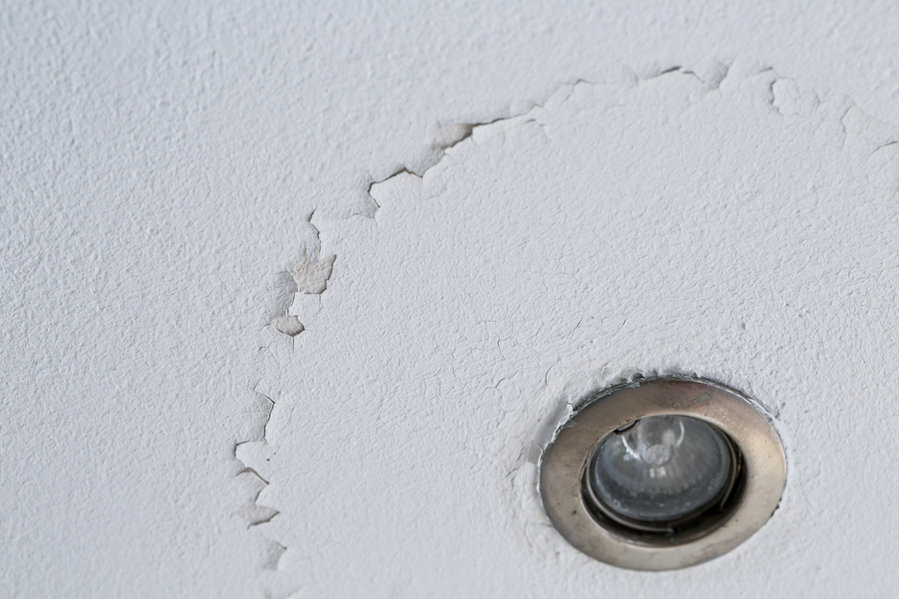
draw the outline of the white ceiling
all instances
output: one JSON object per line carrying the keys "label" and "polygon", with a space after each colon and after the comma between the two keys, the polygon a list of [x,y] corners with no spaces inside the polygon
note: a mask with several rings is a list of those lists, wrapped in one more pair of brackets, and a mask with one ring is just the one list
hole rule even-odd
{"label": "white ceiling", "polygon": [[[704,2],[569,4],[309,6],[208,2],[125,7],[91,2],[8,6],[0,28],[3,263],[2,492],[0,594],[15,597],[202,597],[637,596],[890,596],[899,593],[896,492],[889,441],[899,433],[896,390],[899,256],[899,127],[899,7],[892,2],[716,5]],[[629,572],[590,562],[549,529],[533,490],[534,436],[582,392],[635,371],[676,371],[712,376],[750,393],[770,409],[786,444],[789,472],[785,499],[772,521],[738,550],[700,567],[660,575]]]}

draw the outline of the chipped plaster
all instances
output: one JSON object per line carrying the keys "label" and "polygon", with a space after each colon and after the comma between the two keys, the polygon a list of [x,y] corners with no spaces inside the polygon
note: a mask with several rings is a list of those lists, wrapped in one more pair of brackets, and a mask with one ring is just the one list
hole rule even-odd
{"label": "chipped plaster", "polygon": [[[782,277],[797,268],[796,248],[830,242],[831,228],[850,235],[863,229],[832,221],[836,215],[855,211],[855,198],[870,197],[867,218],[876,220],[879,249],[852,255],[851,262],[894,265],[899,223],[886,217],[895,203],[899,154],[871,170],[869,155],[894,143],[899,130],[866,114],[844,97],[821,98],[771,69],[740,63],[722,66],[708,79],[680,66],[603,85],[584,81],[565,85],[523,114],[437,132],[441,155],[416,174],[404,167],[368,188],[379,210],[371,215],[374,229],[357,219],[329,223],[321,237],[339,251],[351,272],[337,273],[332,304],[319,315],[321,328],[291,359],[316,373],[313,381],[286,377],[277,434],[265,441],[279,450],[244,457],[249,465],[263,456],[279,488],[277,505],[304,505],[269,527],[291,552],[322,551],[315,568],[367,562],[365,537],[414,539],[397,545],[379,545],[380,568],[310,578],[301,565],[282,572],[281,582],[317,593],[349,593],[364,582],[375,595],[388,592],[397,577],[411,594],[432,594],[449,585],[465,594],[548,593],[562,581],[545,569],[548,555],[564,569],[568,596],[589,596],[599,583],[616,595],[645,591],[643,578],[589,562],[552,532],[535,496],[534,464],[547,434],[585,393],[635,375],[694,371],[750,392],[773,414],[789,448],[793,472],[782,515],[749,544],[703,568],[709,595],[756,596],[781,576],[793,577],[794,568],[774,565],[836,558],[836,550],[803,553],[792,539],[814,537],[795,489],[812,487],[821,470],[809,471],[806,395],[840,401],[807,379],[770,370],[775,363],[822,378],[809,355],[832,365],[827,383],[836,386],[855,369],[836,366],[830,342],[870,343],[883,364],[895,358],[896,339],[870,330],[865,313],[802,307],[798,318],[812,318],[833,337],[816,337],[817,355],[784,342],[760,307],[776,310],[779,293],[801,304],[822,300],[814,289],[847,266],[845,253],[829,251],[798,285]],[[818,591],[855,588],[853,575],[882,577],[868,587],[889,590],[881,519],[855,515],[855,525],[878,540],[853,571],[842,561],[827,581],[817,580]],[[443,489],[435,478],[419,472],[432,459],[454,480],[469,476],[482,494],[459,493],[460,509],[442,512],[440,522],[418,511],[429,484]],[[832,289],[830,301],[842,303],[859,291],[886,310],[895,294],[870,277],[850,278]],[[352,416],[350,428],[341,427],[308,402],[308,397],[352,397],[355,388],[378,408],[369,414],[354,403],[333,402]],[[362,510],[365,524],[348,522],[326,532],[310,529],[306,514],[334,502],[341,514]],[[420,395],[442,419],[486,430],[471,434],[400,414]],[[400,342],[382,315],[360,323],[355,315],[365,304],[380,306],[402,322],[417,323]],[[466,584],[451,574],[474,566],[441,550],[470,545],[463,553],[488,564],[491,572]],[[771,247],[770,235],[796,214],[805,214],[824,229],[781,238]],[[454,564],[447,573],[407,577],[425,549]],[[649,246],[624,244],[633,257],[616,266],[598,248],[642,234]],[[761,564],[769,578],[734,581],[734,565],[748,559]],[[364,346],[371,368],[354,360],[352,347],[335,343],[350,333]],[[605,194],[608,187],[633,187],[630,206],[621,206]],[[670,145],[646,167],[641,158],[654,137]],[[758,124],[750,143],[737,144],[742,118]],[[456,458],[438,459],[434,443],[449,443],[454,434],[463,446],[441,450]],[[670,271],[674,278],[622,272],[619,267],[644,264],[645,273]],[[584,300],[611,284],[618,301]],[[685,584],[690,572],[664,574],[662,583]],[[346,443],[360,448],[343,459],[328,453]],[[812,419],[815,428],[828,428],[831,406]],[[596,223],[605,241],[594,241],[584,223]],[[738,302],[716,316],[706,312],[713,304]],[[403,437],[399,454],[379,439]],[[800,168],[809,185],[783,178]],[[646,302],[646,296],[669,296],[675,304]],[[557,229],[573,233],[580,242],[553,237]],[[656,245],[650,240],[673,235],[682,241]],[[362,448],[391,454],[389,465]],[[680,283],[694,281],[708,288],[691,292]],[[532,318],[540,333],[520,334]],[[397,495],[396,487],[417,489],[411,496]],[[496,309],[509,302],[520,307],[507,313]],[[361,472],[352,465],[357,458],[370,463]],[[583,183],[562,174],[580,171]],[[687,230],[700,237],[692,241],[679,235]],[[344,285],[356,290],[353,296],[340,295]],[[500,222],[501,239],[488,234]],[[459,270],[466,255],[477,262]],[[325,462],[308,461],[315,455],[330,455]],[[885,398],[874,411],[890,410]],[[853,325],[869,336],[851,335]],[[512,566],[511,556],[530,565]],[[352,430],[356,443],[339,432]],[[453,528],[468,530],[463,541]],[[337,357],[336,346],[351,354]]]}

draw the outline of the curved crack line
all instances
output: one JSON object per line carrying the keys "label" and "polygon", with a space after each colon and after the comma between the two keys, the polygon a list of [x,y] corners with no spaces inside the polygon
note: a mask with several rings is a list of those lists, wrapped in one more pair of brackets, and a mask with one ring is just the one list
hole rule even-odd
{"label": "curved crack line", "polygon": [[[568,89],[569,93],[579,84],[598,85],[587,79],[578,78],[555,87],[543,102],[529,105],[527,109],[480,122],[457,122],[442,126],[435,132],[430,151],[438,153],[433,159],[418,161],[425,167],[417,170],[404,165],[383,178],[378,179],[370,178],[363,188],[376,207],[374,212],[365,217],[375,219],[380,205],[373,195],[376,187],[400,175],[410,175],[420,179],[447,156],[447,151],[472,137],[478,128],[493,125],[523,117],[536,108],[542,108],[560,92]],[[295,295],[319,295],[327,289],[327,282],[332,273],[335,255],[320,257],[317,251],[309,254],[304,253],[298,263],[290,273],[296,285]],[[702,84],[707,92],[717,90],[731,73],[732,64],[720,63],[704,80],[696,71],[675,65],[660,69],[647,76],[633,78],[635,85],[660,77],[678,74],[694,78]],[[292,337],[301,333],[306,328],[297,315],[291,314],[289,305],[282,315],[271,322],[274,328],[284,334]],[[778,101],[776,84],[785,78],[778,75],[771,66],[757,71],[756,76],[770,71],[772,79],[768,88],[768,102],[775,113],[782,114]],[[276,403],[271,397],[265,396],[272,404],[266,416],[261,439],[235,443],[235,453],[239,446],[253,442],[268,443],[267,427]],[[280,557],[289,548],[268,538],[267,543],[277,547],[277,558],[264,564],[263,569],[277,569]],[[280,513],[274,508],[263,506],[275,512],[250,524],[249,528],[269,522]],[[241,462],[245,467],[239,474],[247,473],[256,477],[266,485],[270,483],[253,468]],[[892,139],[877,149],[897,143]],[[527,120],[543,127],[541,123],[533,119]],[[262,488],[252,503],[256,505]],[[306,219],[310,223],[314,210]],[[348,220],[351,215],[337,220]],[[317,240],[319,230],[315,228]],[[846,128],[841,117],[840,122]]]}

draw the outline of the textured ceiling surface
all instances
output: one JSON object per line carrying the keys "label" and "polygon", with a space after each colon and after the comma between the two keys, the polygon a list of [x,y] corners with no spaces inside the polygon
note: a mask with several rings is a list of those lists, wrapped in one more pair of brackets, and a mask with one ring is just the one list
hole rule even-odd
{"label": "textured ceiling surface", "polygon": [[[894,3],[778,3],[720,7],[703,2],[510,5],[276,5],[256,3],[159,3],[135,8],[86,2],[9,4],[0,19],[3,276],[3,363],[0,594],[13,597],[245,597],[596,596],[892,596],[898,593],[896,484],[889,440],[899,435],[898,374],[899,186],[899,10]],[[549,528],[534,489],[540,434],[584,392],[642,371],[710,375],[748,393],[768,408],[787,447],[788,482],[782,505],[768,525],[734,552],[697,568],[662,574],[628,572],[589,561]]]}

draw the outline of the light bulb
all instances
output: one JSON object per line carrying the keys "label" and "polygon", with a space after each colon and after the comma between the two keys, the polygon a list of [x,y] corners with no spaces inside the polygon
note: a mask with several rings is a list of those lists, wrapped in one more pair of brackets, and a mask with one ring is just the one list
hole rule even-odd
{"label": "light bulb", "polygon": [[662,415],[643,418],[600,440],[590,463],[588,480],[595,497],[616,516],[639,522],[656,523],[677,521],[703,511],[720,499],[731,479],[733,460],[726,437],[712,425],[701,420],[684,416]]}
{"label": "light bulb", "polygon": [[684,435],[684,429],[682,418],[677,416],[657,416],[638,421],[623,434],[621,439],[630,454],[652,467],[660,467],[668,463],[682,443]]}

